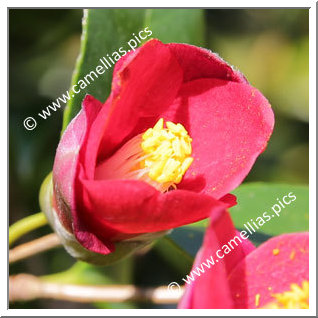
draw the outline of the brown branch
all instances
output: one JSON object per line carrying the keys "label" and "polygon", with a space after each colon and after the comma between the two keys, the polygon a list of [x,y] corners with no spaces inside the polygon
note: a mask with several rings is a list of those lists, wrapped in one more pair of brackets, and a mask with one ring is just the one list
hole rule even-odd
{"label": "brown branch", "polygon": [[132,285],[111,285],[103,286],[62,284],[49,282],[46,282],[32,275],[26,274],[17,274],[19,275],[9,277],[9,301],[25,301],[43,298],[86,303],[102,301],[118,303],[128,301],[150,302],[158,304],[174,304],[178,302],[183,292],[182,286],[179,290],[169,291],[167,286],[163,286],[154,288],[139,288]]}
{"label": "brown branch", "polygon": [[61,243],[58,237],[55,233],[54,233],[47,235],[40,238],[24,244],[19,245],[16,247],[9,250],[9,263],[13,263],[31,256],[34,255],[61,245]]}

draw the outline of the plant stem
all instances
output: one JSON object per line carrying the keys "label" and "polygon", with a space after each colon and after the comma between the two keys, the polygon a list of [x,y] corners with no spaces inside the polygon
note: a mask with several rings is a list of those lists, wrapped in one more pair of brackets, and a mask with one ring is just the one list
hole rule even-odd
{"label": "plant stem", "polygon": [[31,256],[34,255],[61,245],[61,243],[58,237],[55,233],[51,233],[51,234],[44,236],[40,238],[27,243],[21,244],[14,248],[9,250],[9,263],[13,263]]}
{"label": "plant stem", "polygon": [[141,288],[133,285],[101,285],[97,286],[91,285],[77,285],[46,282],[35,276],[27,274],[17,274],[19,275],[9,277],[9,301],[26,301],[36,299],[51,299],[81,302],[83,303],[100,302],[114,302],[118,303],[128,301],[149,302],[159,304],[174,304],[178,302],[183,293],[183,286],[178,290],[171,291],[167,286]]}
{"label": "plant stem", "polygon": [[26,217],[18,221],[9,227],[9,246],[22,236],[27,233],[31,231],[47,224],[47,220],[43,212],[39,212],[39,213]]}

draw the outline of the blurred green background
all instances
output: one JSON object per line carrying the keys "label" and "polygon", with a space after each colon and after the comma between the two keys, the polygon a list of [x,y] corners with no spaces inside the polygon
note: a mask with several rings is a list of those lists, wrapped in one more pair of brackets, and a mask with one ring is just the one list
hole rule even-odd
{"label": "blurred green background", "polygon": [[[196,43],[215,52],[242,72],[253,86],[257,88],[268,98],[275,112],[276,121],[274,132],[267,149],[259,158],[245,182],[260,181],[308,185],[309,163],[308,127],[309,63],[308,21],[309,11],[305,9],[210,9],[200,11],[200,24],[198,28],[203,30],[203,38],[199,34]],[[29,116],[34,116],[69,88],[76,59],[80,49],[81,23],[83,11],[79,9],[38,10],[34,9],[9,9],[9,184],[10,224],[28,215],[38,212],[38,192],[43,179],[51,170],[62,125],[63,112],[59,110],[45,121],[40,122],[36,130],[28,131],[23,127],[23,120]],[[138,255],[120,263],[116,267],[93,269],[85,264],[77,263],[72,273],[81,273],[80,276],[90,278],[87,282],[107,283],[111,281],[117,283],[131,283],[154,286],[180,280],[186,272],[162,258],[159,249],[154,249],[144,255]],[[75,261],[61,249],[57,249],[13,265],[10,269],[10,273],[27,272],[39,276],[58,272],[68,269]],[[82,304],[44,300],[13,304],[10,308],[117,308],[121,305],[105,304]],[[46,227],[24,237],[20,242],[27,241],[50,232],[50,228]],[[174,306],[155,306],[148,304],[122,304],[127,308],[174,308]],[[170,9],[162,9],[161,13],[163,17],[172,13]],[[65,280],[72,275],[68,274],[59,279]],[[166,29],[167,34],[173,30]],[[164,42],[164,38],[158,37]],[[156,37],[155,31],[152,36]]]}

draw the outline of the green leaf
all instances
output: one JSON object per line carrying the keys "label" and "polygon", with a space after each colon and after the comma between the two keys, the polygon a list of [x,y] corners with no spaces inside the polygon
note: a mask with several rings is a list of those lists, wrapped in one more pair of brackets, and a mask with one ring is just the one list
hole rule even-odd
{"label": "green leaf", "polygon": [[196,225],[196,226],[189,225],[173,229],[168,235],[161,239],[156,243],[154,247],[161,255],[164,259],[168,262],[181,274],[186,274],[190,271],[193,264],[194,259],[199,248],[201,247],[205,231],[205,227]]}
{"label": "green leaf", "polygon": [[[171,265],[180,273],[187,273],[191,270],[194,255],[192,255],[185,250],[182,246],[179,241],[175,239],[170,235],[169,235],[162,238],[154,245],[154,249]],[[176,232],[180,229],[176,229],[172,232]]]}
{"label": "green leaf", "polygon": [[152,37],[156,38],[165,43],[175,42],[184,43],[200,46],[204,45],[204,34],[205,30],[204,19],[204,11],[200,9],[145,9],[145,20],[144,25],[149,27],[153,31]]}
{"label": "green leaf", "polygon": [[[238,230],[246,230],[245,224],[249,227],[248,222],[254,227],[255,233],[250,229],[253,234],[248,238],[255,244],[259,245],[271,237],[285,233],[308,231],[309,225],[309,190],[307,186],[270,183],[253,182],[251,183],[245,183],[232,192],[237,196],[237,200],[238,204],[230,209],[231,216],[235,225]],[[185,226],[188,228],[204,228],[208,226],[208,219],[207,219]],[[283,197],[290,193],[296,194],[296,200],[287,205],[282,202]],[[278,205],[273,208],[278,212],[278,216],[272,209],[275,204],[279,204],[280,200],[284,206],[279,213]],[[271,217],[267,222],[263,216],[264,211]],[[257,230],[251,221],[254,221],[259,228]],[[262,217],[265,222],[264,224],[258,217]]]}
{"label": "green leaf", "polygon": [[[255,233],[251,230],[252,234],[249,238],[255,245],[259,245],[271,237],[284,233],[308,231],[309,225],[308,217],[309,213],[309,191],[307,186],[299,185],[276,184],[255,182],[256,183],[247,183],[242,185],[232,192],[237,196],[238,205],[229,209],[235,225],[238,230],[246,230],[244,223],[248,226],[247,221],[253,226],[252,219],[259,228],[258,230],[254,225]],[[176,248],[183,251],[183,253],[189,256],[194,257],[201,245],[205,230],[209,223],[207,219],[175,229],[171,233],[169,237],[174,244]],[[284,204],[282,200],[284,196],[290,193],[294,194],[297,198],[288,205]],[[278,205],[273,208],[278,212],[276,215],[272,208],[275,204],[279,204],[278,200],[280,200],[284,206],[279,213]],[[272,218],[266,222],[263,216],[264,211]],[[260,226],[261,220],[257,217],[262,217],[266,223]]]}
{"label": "green leaf", "polygon": [[[309,190],[307,186],[299,185],[276,184],[266,183],[247,183],[242,185],[233,192],[237,197],[238,204],[234,207],[230,209],[231,215],[236,227],[240,229],[245,229],[244,225],[248,221],[253,226],[251,219],[257,224],[257,218],[261,216],[264,220],[263,213],[266,212],[272,218],[257,229],[256,233],[263,234],[270,236],[275,236],[284,233],[308,231],[309,227]],[[297,196],[293,202],[290,197],[285,197],[288,194]],[[284,197],[286,202],[290,204],[283,203]],[[280,206],[280,201],[284,207]],[[279,212],[279,205],[281,209]],[[258,220],[263,223],[259,218]]]}
{"label": "green leaf", "polygon": [[[73,75],[71,87],[77,84],[93,71],[97,74],[96,67],[103,64],[99,60],[104,57],[108,60],[114,52],[118,52],[121,47],[125,50],[129,50],[128,42],[136,36],[147,27],[152,31],[151,37],[156,38],[164,42],[185,42],[196,45],[202,45],[204,36],[204,23],[203,10],[197,9],[90,9],[84,10],[83,25],[83,31],[80,52]],[[88,77],[90,84],[85,87],[82,85],[83,89],[72,97],[73,92],[70,90],[70,99],[65,108],[63,122],[63,131],[68,124],[81,108],[82,100],[86,94],[90,94],[101,101],[105,101],[110,92],[113,67],[111,62],[111,67],[102,74],[95,76],[92,74],[93,81]],[[151,39],[149,37],[144,40]]]}
{"label": "green leaf", "polygon": [[[96,71],[97,65],[102,65],[100,59],[104,57],[109,61],[107,54],[111,55],[115,51],[125,44],[127,47],[127,42],[131,37],[133,32],[141,29],[142,10],[114,9],[85,9],[82,24],[83,29],[82,33],[80,53],[73,74],[71,86],[76,84],[92,71]],[[80,109],[83,98],[87,94],[91,94],[99,100],[104,101],[110,90],[112,72],[109,68],[104,74],[100,75],[89,85],[83,89],[70,100],[67,105],[64,112],[63,126],[63,130]]]}
{"label": "green leaf", "polygon": [[78,261],[71,267],[65,271],[44,276],[41,277],[41,279],[51,282],[67,284],[80,284],[99,285],[103,284],[124,283],[130,283],[132,276],[132,258],[128,258],[111,266],[96,266],[89,264],[85,262]]}
{"label": "green leaf", "polygon": [[96,267],[87,263],[77,261],[73,266],[65,271],[53,274],[42,276],[41,279],[49,282],[53,282],[67,284],[97,284],[95,285],[104,284],[108,284],[112,283],[111,279],[101,271],[99,267]]}

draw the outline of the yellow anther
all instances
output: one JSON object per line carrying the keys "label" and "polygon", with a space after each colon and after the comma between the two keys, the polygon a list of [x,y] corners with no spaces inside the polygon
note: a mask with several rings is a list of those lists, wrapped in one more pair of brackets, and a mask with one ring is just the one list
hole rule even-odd
{"label": "yellow anther", "polygon": [[169,158],[167,161],[165,166],[162,172],[161,176],[158,177],[159,180],[159,177],[162,181],[160,182],[165,182],[174,181],[169,179],[171,179],[171,178],[175,179],[175,178],[179,173],[178,169],[181,165],[181,163],[179,161],[172,158]]}
{"label": "yellow anther", "polygon": [[260,303],[260,294],[256,294],[255,297],[255,306],[258,307]]}
{"label": "yellow anther", "polygon": [[158,174],[162,174],[161,173],[164,168],[166,164],[166,162],[164,161],[158,161],[155,163],[150,163],[152,164],[152,168],[149,172],[149,177],[151,178],[155,178]]}
{"label": "yellow anther", "polygon": [[148,175],[150,179],[161,184],[164,184],[169,187],[181,182],[183,176],[193,161],[193,157],[190,157],[192,150],[191,144],[192,140],[185,129],[183,125],[170,122],[166,122],[166,128],[164,128],[164,122],[162,118],[160,118],[153,128],[149,128],[142,136],[141,147],[146,158],[140,163],[141,167],[149,169]]}
{"label": "yellow anther", "polygon": [[190,137],[187,141],[183,138],[182,137],[181,142],[182,148],[184,151],[186,155],[190,155],[192,153],[192,149],[191,144],[192,139]]}
{"label": "yellow anther", "polygon": [[142,147],[145,151],[145,149],[150,149],[148,148],[154,147],[158,145],[158,139],[154,137],[150,137],[148,138],[142,142]]}
{"label": "yellow anther", "polygon": [[296,253],[297,252],[293,249],[291,253],[290,254],[290,258],[292,261],[295,257]]}
{"label": "yellow anther", "polygon": [[177,157],[183,157],[183,153],[181,143],[179,139],[174,139],[172,142],[172,147],[174,152]]}
{"label": "yellow anther", "polygon": [[175,124],[171,122],[167,122],[164,128],[164,121],[162,118],[157,121],[153,128],[149,128],[142,134],[137,135],[128,141],[112,156],[96,167],[95,178],[99,180],[106,179],[132,179],[145,181],[163,193],[170,188],[176,189],[176,184],[180,183],[184,175],[193,161],[191,156],[192,150],[191,144],[192,140],[185,129],[181,124]]}
{"label": "yellow anther", "polygon": [[169,130],[173,133],[175,134],[179,132],[179,129],[177,125],[169,121],[165,123],[167,124],[166,125]]}
{"label": "yellow anther", "polygon": [[304,281],[300,287],[298,284],[290,284],[290,290],[282,293],[272,294],[275,299],[275,301],[269,303],[263,308],[286,309],[309,309],[309,285],[308,281]]}
{"label": "yellow anther", "polygon": [[192,163],[193,162],[193,158],[191,157],[187,157],[183,162],[181,167],[182,173],[183,174],[185,173]]}
{"label": "yellow anther", "polygon": [[173,150],[169,141],[164,141],[160,144],[161,143],[158,143],[158,147],[154,149],[150,158],[150,160],[156,161],[158,160],[160,161],[165,160],[165,161],[173,154]]}
{"label": "yellow anther", "polygon": [[273,255],[275,255],[275,256],[279,254],[280,252],[281,251],[277,248],[273,249],[272,253],[273,251]]}
{"label": "yellow anther", "polygon": [[159,119],[158,121],[153,128],[153,130],[158,131],[164,130],[163,129],[163,125],[164,123],[163,118]]}
{"label": "yellow anther", "polygon": [[142,135],[142,139],[145,140],[149,138],[153,133],[153,129],[151,128],[150,128]]}

